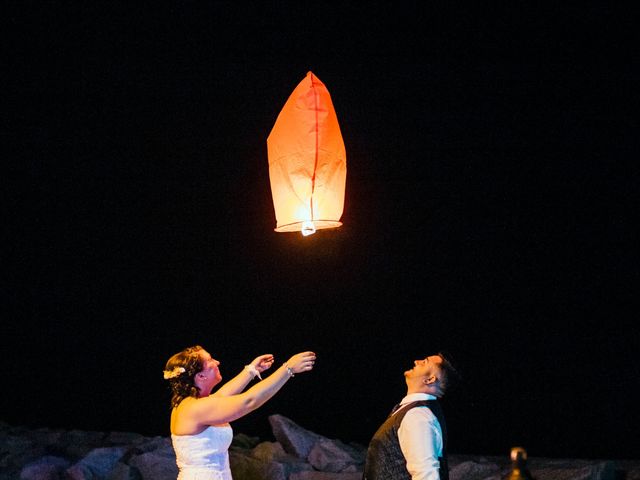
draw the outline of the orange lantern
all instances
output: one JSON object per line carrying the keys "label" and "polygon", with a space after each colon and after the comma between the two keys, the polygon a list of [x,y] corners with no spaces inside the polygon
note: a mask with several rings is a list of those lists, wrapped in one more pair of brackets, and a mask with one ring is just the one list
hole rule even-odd
{"label": "orange lantern", "polygon": [[346,153],[336,114],[327,88],[311,71],[306,76],[293,91],[281,111],[267,140],[270,182],[276,217],[276,232],[287,232],[300,231],[305,235],[313,234],[318,229],[334,228],[342,225],[340,219],[343,212],[346,177]]}

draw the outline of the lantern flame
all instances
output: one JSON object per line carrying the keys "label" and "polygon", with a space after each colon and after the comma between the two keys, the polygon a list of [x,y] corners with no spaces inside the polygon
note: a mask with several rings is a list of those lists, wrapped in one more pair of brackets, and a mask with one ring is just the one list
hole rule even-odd
{"label": "lantern flame", "polygon": [[276,232],[290,232],[301,231],[304,236],[315,233],[317,229],[336,228],[343,224],[340,220],[343,212],[346,177],[346,153],[337,118],[329,93],[325,86],[311,71],[306,76],[293,91],[281,111],[267,140],[270,181],[276,219]]}
{"label": "lantern flame", "polygon": [[301,232],[303,236],[308,236],[313,234],[317,231],[316,230],[314,223],[311,221],[304,221],[302,225]]}

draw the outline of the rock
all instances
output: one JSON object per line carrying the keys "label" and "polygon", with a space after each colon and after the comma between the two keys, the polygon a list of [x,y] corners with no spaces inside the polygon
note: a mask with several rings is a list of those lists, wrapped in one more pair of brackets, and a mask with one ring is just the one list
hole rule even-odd
{"label": "rock", "polygon": [[113,469],[110,473],[106,480],[141,480],[141,475],[138,470],[131,467],[123,463],[120,462],[115,465]]}
{"label": "rock", "polygon": [[625,478],[625,480],[640,480],[640,467],[632,467],[628,472],[627,470],[626,476],[622,476],[619,478]]}
{"label": "rock", "polygon": [[91,431],[72,430],[67,432],[63,432],[59,438],[59,447],[62,447],[65,453],[74,459],[80,459],[87,455],[91,450],[103,446],[106,433]]}
{"label": "rock", "polygon": [[62,444],[62,437],[65,432],[61,430],[53,430],[41,428],[35,430],[29,434],[30,438],[38,445],[43,445],[49,447],[57,447]]}
{"label": "rock", "polygon": [[351,465],[341,471],[341,473],[350,473],[357,472],[361,473],[363,469],[363,466]]}
{"label": "rock", "polygon": [[83,466],[79,465],[75,465],[66,470],[65,475],[65,480],[92,480],[95,478],[89,469]]}
{"label": "rock", "polygon": [[301,462],[302,460],[285,452],[282,446],[279,442],[262,442],[255,446],[251,452],[251,456],[264,462],[281,461],[291,458]]}
{"label": "rock", "polygon": [[50,465],[40,464],[24,468],[20,474],[20,480],[61,480],[63,477],[63,470],[56,466]]}
{"label": "rock", "polygon": [[[12,427],[0,422],[0,480],[175,480],[178,472],[170,437],[166,436],[146,437],[136,433],[122,432],[109,433],[39,429],[33,430],[23,427]],[[274,415],[269,418],[277,442],[260,442],[258,438],[239,434],[234,437],[229,453],[234,479],[243,480],[361,480],[366,450],[364,446],[330,439],[304,429],[286,417]],[[528,457],[528,468],[537,480],[640,480],[640,460],[589,460]],[[457,455],[449,454],[450,476],[451,480],[499,480],[511,468],[508,456]]]}
{"label": "rock", "polygon": [[278,462],[264,462],[238,451],[234,451],[230,456],[230,464],[233,477],[245,480],[287,480],[288,474],[286,467],[282,464]]}
{"label": "rock", "polygon": [[93,450],[78,462],[67,470],[67,475],[72,478],[77,479],[87,478],[91,479],[96,478],[106,478],[123,456],[126,451],[126,447],[114,447],[98,448]]}
{"label": "rock", "polygon": [[[313,470],[313,467],[301,459],[293,455],[286,453],[282,447],[278,442],[262,442],[250,451],[235,448],[230,450],[230,460],[232,471],[235,477],[243,479],[249,475],[256,475],[256,478],[265,479],[280,478],[282,475],[286,480],[291,473],[309,470]],[[259,463],[251,461],[256,459]]]}
{"label": "rock", "polygon": [[13,434],[0,435],[0,470],[1,474],[0,479],[13,479],[17,478],[23,466],[35,462],[40,458],[49,454],[45,446],[39,445],[30,438],[29,439],[26,432],[23,436],[17,436]]}
{"label": "rock", "polygon": [[502,476],[500,466],[497,464],[467,460],[456,464],[455,466],[450,466],[450,480],[500,480]]}
{"label": "rock", "polygon": [[[535,480],[614,480],[618,478],[615,463],[598,461],[537,458],[530,457],[528,461],[528,468]],[[510,471],[511,466],[508,459],[500,457],[488,457],[477,456],[475,460],[465,456],[451,455],[449,459],[450,463],[450,479],[455,480],[499,480]]]}
{"label": "rock", "polygon": [[529,467],[529,470],[536,480],[616,480],[615,468],[612,462],[600,462],[594,463],[579,461],[572,463],[564,461],[562,465],[551,466],[547,466],[540,468]]}
{"label": "rock", "polygon": [[296,456],[285,452],[280,443],[276,442],[262,442],[249,452],[251,456],[264,462],[277,462],[287,465],[288,472],[314,469],[305,460]]}
{"label": "rock", "polygon": [[640,480],[640,462],[636,461],[625,460],[621,460],[616,462],[616,468],[617,478],[628,480]]}
{"label": "rock", "polygon": [[145,441],[145,437],[141,434],[130,432],[112,432],[107,435],[105,439],[105,443],[115,446],[120,445],[136,445]]}
{"label": "rock", "polygon": [[155,437],[146,438],[136,445],[136,451],[144,453],[149,452],[156,452],[165,456],[171,456],[175,457],[175,453],[174,453],[170,438],[157,436]]}
{"label": "rock", "polygon": [[239,434],[234,435],[233,440],[231,446],[241,448],[247,449],[251,449],[260,443],[259,437],[251,436],[246,435],[242,433],[237,433]]}
{"label": "rock", "polygon": [[20,480],[59,480],[63,478],[64,472],[69,466],[70,462],[66,459],[54,456],[44,456],[24,466],[20,473]]}
{"label": "rock", "polygon": [[176,480],[178,473],[178,468],[175,460],[175,456],[171,457],[164,454],[159,454],[155,452],[146,452],[131,458],[129,465],[137,470],[140,474],[143,480]]}
{"label": "rock", "polygon": [[308,458],[309,463],[317,470],[325,472],[341,472],[350,467],[358,465],[359,466],[363,465],[365,459],[364,454],[357,452],[354,448],[349,446],[338,440],[331,440],[324,438],[320,438],[314,445],[309,453]]}
{"label": "rock", "polygon": [[275,438],[283,447],[286,452],[294,455],[302,459],[306,459],[316,442],[323,437],[313,432],[307,430],[299,426],[291,420],[281,415],[271,415],[268,418],[270,424]]}
{"label": "rock", "polygon": [[354,473],[336,473],[326,472],[310,471],[308,472],[303,472],[295,473],[290,476],[289,480],[362,480],[362,472]]}

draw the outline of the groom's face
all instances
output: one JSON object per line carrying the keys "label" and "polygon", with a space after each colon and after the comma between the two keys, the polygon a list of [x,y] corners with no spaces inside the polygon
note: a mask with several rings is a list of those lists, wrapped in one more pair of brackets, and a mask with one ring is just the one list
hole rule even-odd
{"label": "groom's face", "polygon": [[405,378],[424,378],[428,379],[434,377],[437,379],[441,372],[442,357],[436,355],[432,355],[419,360],[415,360],[413,368],[405,372]]}

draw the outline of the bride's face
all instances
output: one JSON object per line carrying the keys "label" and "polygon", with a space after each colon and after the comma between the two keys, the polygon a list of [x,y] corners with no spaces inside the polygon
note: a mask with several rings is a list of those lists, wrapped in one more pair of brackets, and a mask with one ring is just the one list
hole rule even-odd
{"label": "bride's face", "polygon": [[219,368],[220,362],[211,357],[211,356],[204,348],[200,353],[201,362],[203,367],[201,371],[196,374],[196,384],[200,389],[201,394],[205,396],[209,394],[214,386],[222,380],[222,376]]}

